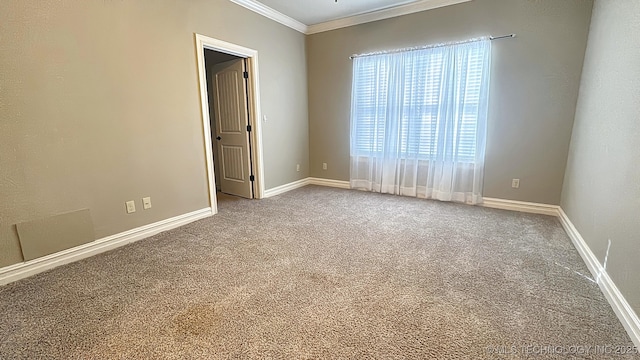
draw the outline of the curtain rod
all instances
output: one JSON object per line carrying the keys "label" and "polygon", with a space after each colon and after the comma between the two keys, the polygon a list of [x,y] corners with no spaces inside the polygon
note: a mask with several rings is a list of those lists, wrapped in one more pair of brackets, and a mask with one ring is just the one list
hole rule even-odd
{"label": "curtain rod", "polygon": [[386,51],[382,51],[360,54],[355,54],[349,57],[352,59],[359,57],[363,57],[377,55],[396,53],[409,51],[413,51],[434,48],[452,45],[456,45],[479,41],[487,39],[492,41],[497,40],[511,38],[515,38],[517,34],[513,33],[512,34],[504,35],[495,37],[491,36],[460,41],[454,42],[442,43],[430,45],[398,49]]}
{"label": "curtain rod", "polygon": [[515,38],[516,36],[516,34],[514,33],[510,34],[496,37],[491,36],[490,35],[489,40],[496,40],[508,38]]}

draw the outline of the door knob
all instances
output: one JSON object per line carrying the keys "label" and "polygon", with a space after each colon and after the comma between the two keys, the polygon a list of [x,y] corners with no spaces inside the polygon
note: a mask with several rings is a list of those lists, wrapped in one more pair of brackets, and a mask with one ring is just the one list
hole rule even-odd
{"label": "door knob", "polygon": [[222,138],[219,136],[216,137],[217,140],[221,140]]}

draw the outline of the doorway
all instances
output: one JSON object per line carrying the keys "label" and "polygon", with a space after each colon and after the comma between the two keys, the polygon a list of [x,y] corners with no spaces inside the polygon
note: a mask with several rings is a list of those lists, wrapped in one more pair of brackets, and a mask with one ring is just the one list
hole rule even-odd
{"label": "doorway", "polygon": [[246,69],[246,59],[212,50],[205,49],[205,62],[212,143],[212,150],[214,166],[214,176],[217,193],[221,192],[225,194],[252,199],[254,194],[253,183],[254,178],[251,167],[252,158],[250,150],[252,145],[250,135],[251,127],[249,120],[247,84],[248,76]]}
{"label": "doorway", "polygon": [[258,64],[257,51],[196,34],[196,41],[198,68],[199,73],[207,174],[209,183],[209,192],[210,202],[213,212],[217,214],[217,191],[250,199],[261,199],[264,191],[263,178],[259,103]]}

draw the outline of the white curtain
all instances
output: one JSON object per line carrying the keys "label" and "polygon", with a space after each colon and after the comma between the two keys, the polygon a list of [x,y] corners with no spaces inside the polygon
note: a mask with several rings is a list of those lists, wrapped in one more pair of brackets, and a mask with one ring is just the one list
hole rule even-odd
{"label": "white curtain", "polygon": [[402,52],[355,57],[353,65],[353,77],[351,123],[351,187],[355,189],[475,204],[482,202],[482,195],[489,89],[491,46],[489,39],[480,39],[463,43]]}

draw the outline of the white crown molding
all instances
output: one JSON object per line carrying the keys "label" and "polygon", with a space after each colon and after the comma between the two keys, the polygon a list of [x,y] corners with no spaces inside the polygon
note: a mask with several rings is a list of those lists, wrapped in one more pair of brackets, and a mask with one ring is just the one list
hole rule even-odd
{"label": "white crown molding", "polygon": [[269,7],[257,1],[253,0],[229,0],[236,4],[246,8],[270,19],[288,27],[289,27],[302,33],[306,33],[308,29],[307,25],[300,22]]}
{"label": "white crown molding", "polygon": [[373,11],[348,17],[308,26],[306,33],[308,35],[366,23],[414,13],[438,8],[457,4],[471,1],[473,0],[422,0],[417,2]]}
{"label": "white crown molding", "polygon": [[5,267],[0,269],[0,286],[49,270],[59,266],[67,264],[105,252],[154,235],[164,231],[170,230],[213,215],[212,207],[199,210],[181,215],[110,236],[85,244],[42,257],[21,263]]}
{"label": "white crown molding", "polygon": [[329,21],[308,26],[259,2],[255,0],[229,0],[232,2],[246,8],[281,24],[308,35],[361,24],[419,12],[462,3],[474,0],[423,0],[416,2],[392,7],[388,7],[339,19]]}

